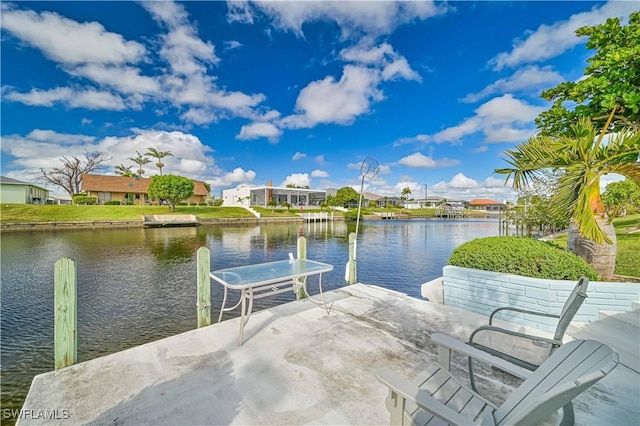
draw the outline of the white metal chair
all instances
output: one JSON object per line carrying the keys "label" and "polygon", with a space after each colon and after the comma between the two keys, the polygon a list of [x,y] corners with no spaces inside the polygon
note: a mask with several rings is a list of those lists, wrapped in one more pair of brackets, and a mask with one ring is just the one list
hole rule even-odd
{"label": "white metal chair", "polygon": [[[431,340],[438,345],[438,361],[412,381],[387,368],[381,368],[376,371],[376,378],[390,389],[386,403],[392,425],[418,424],[487,425],[533,425],[543,421],[609,373],[618,365],[618,356],[608,345],[592,340],[576,340],[560,347],[538,368],[533,372],[444,335],[434,333]],[[452,350],[466,356],[471,356],[525,380],[499,407],[462,385],[449,371]]]}

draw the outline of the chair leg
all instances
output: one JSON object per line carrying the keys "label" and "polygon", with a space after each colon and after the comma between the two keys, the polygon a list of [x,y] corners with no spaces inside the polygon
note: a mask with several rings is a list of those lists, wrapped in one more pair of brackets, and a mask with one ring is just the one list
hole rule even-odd
{"label": "chair leg", "polygon": [[561,421],[560,426],[573,426],[575,422],[574,413],[572,405],[572,402],[569,402],[568,404],[563,407],[563,417]]}
{"label": "chair leg", "polygon": [[469,377],[471,387],[474,392],[478,393],[478,391],[476,387],[475,382],[473,370],[473,358],[469,357],[468,365]]}

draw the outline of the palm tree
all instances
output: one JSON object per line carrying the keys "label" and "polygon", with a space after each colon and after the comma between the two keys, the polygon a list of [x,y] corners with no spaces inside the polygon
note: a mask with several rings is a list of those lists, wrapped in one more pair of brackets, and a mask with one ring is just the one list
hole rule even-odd
{"label": "palm tree", "polygon": [[148,148],[147,152],[145,155],[155,158],[159,161],[155,164],[159,169],[160,173],[161,176],[162,174],[162,169],[165,165],[166,164],[162,163],[162,158],[163,158],[167,156],[173,156],[173,154],[169,151],[159,151],[155,148]]}
{"label": "palm tree", "polygon": [[138,165],[138,176],[142,177],[142,175],[146,172],[141,168],[144,167],[142,166],[151,162],[151,160],[147,158],[148,157],[141,155],[137,150],[136,152],[138,156],[134,158],[129,158],[129,159]]}
{"label": "palm tree", "polygon": [[129,177],[134,177],[136,176],[134,172],[131,169],[132,166],[124,166],[123,164],[119,164],[121,165],[116,166],[115,170],[120,176]]}
{"label": "palm tree", "polygon": [[506,151],[506,161],[513,167],[495,170],[496,173],[507,174],[506,183],[513,177],[513,186],[517,189],[523,188],[545,170],[563,171],[558,181],[560,187],[551,199],[551,206],[562,216],[570,221],[570,233],[567,249],[581,256],[596,269],[603,279],[610,279],[613,274],[617,249],[615,230],[608,219],[600,196],[600,178],[607,173],[615,173],[628,177],[640,185],[640,133],[630,128],[626,128],[610,135],[608,143],[602,143],[605,132],[609,125],[609,121],[598,138],[597,131],[589,119],[580,119],[577,124],[572,125],[570,135],[555,137],[536,135],[514,149]]}
{"label": "palm tree", "polygon": [[411,193],[411,189],[408,187],[404,187],[401,192],[402,198],[403,196],[406,202],[408,199],[408,195],[412,194]]}

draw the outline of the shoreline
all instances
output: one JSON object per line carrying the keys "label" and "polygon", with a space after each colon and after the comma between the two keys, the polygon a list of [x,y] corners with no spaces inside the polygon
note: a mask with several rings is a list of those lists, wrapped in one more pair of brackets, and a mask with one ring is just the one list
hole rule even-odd
{"label": "shoreline", "polygon": [[[0,223],[0,233],[9,232],[34,231],[49,231],[64,230],[87,229],[124,228],[144,228],[144,224],[142,220],[97,220],[93,221],[46,222],[24,222]],[[303,218],[289,217],[269,217],[265,218],[230,218],[198,219],[198,225],[206,225],[225,224],[230,223],[244,225],[252,225],[264,223],[292,223],[303,222]]]}
{"label": "shoreline", "polygon": [[[89,221],[47,222],[0,222],[0,233],[11,232],[46,231],[88,229],[123,228],[144,228],[143,220],[91,220]],[[268,223],[304,223],[304,219],[300,217],[292,217],[235,218],[198,219],[198,225],[214,225],[223,224],[246,225],[256,225]],[[409,216],[400,218],[400,220],[415,219],[440,219],[436,217],[424,216]],[[482,217],[478,216],[461,218],[456,220],[483,219],[489,219],[496,218],[489,215]],[[343,217],[336,217],[333,221],[344,221]],[[363,221],[371,220],[371,217],[365,217]],[[381,219],[376,216],[375,220]]]}

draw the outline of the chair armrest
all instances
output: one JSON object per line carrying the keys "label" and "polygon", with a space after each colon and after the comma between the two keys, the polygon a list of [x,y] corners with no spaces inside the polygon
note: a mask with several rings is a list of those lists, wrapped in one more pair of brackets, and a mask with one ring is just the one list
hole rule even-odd
{"label": "chair armrest", "polygon": [[432,342],[439,346],[438,351],[439,355],[439,359],[438,363],[444,368],[449,370],[450,352],[453,351],[489,364],[498,368],[519,378],[524,379],[528,378],[533,373],[524,368],[475,348],[447,335],[436,333],[431,335]]}
{"label": "chair armrest", "polygon": [[522,338],[548,343],[555,346],[560,346],[564,343],[562,341],[529,334],[523,333],[489,325],[490,326],[481,326],[474,330],[470,336],[469,340],[469,344],[473,344],[473,338],[477,332],[484,331],[491,331],[510,335]]}
{"label": "chair armrest", "polygon": [[513,307],[502,307],[496,309],[490,314],[489,323],[491,326],[493,319],[494,315],[500,311],[506,310],[535,315],[554,318],[559,319],[561,315],[545,313],[531,310]]}
{"label": "chair armrest", "polygon": [[401,375],[386,367],[383,367],[376,370],[375,374],[377,379],[400,397],[413,402],[424,410],[452,425],[465,425],[474,424],[472,419],[463,416],[432,397],[429,393],[419,388]]}

